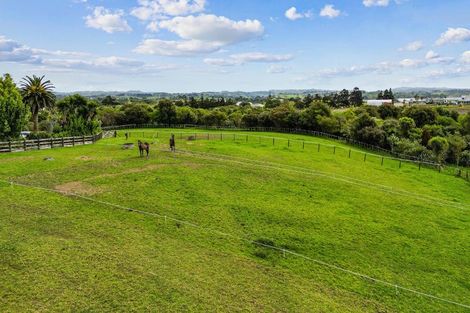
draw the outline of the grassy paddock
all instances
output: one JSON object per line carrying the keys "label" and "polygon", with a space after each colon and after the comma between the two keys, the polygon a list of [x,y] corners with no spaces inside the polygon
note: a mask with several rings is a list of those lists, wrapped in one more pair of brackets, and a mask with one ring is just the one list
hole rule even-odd
{"label": "grassy paddock", "polygon": [[[151,130],[133,131],[130,143],[142,139],[153,143],[149,160],[139,158],[136,149],[124,150],[120,147],[126,140],[122,137],[103,140],[92,146],[59,149],[0,155],[0,179],[57,191],[53,192],[0,183],[0,274],[0,311],[205,311],[390,312],[466,312],[465,308],[383,285],[316,262],[322,262],[409,288],[468,305],[470,268],[470,185],[465,180],[408,165],[398,169],[395,163],[371,159],[363,160],[363,151],[354,150],[352,156],[333,154],[327,147],[341,144],[327,140],[288,134],[249,134],[248,142],[242,133],[223,132],[228,136],[219,140],[177,140],[177,153],[169,153],[167,141],[172,130]],[[105,203],[115,204],[144,211],[151,215],[138,214]],[[251,240],[267,245],[274,246],[277,250],[250,243]],[[280,137],[279,144],[262,136]],[[284,249],[309,258],[281,253]],[[314,142],[303,147],[298,144],[307,139]],[[66,196],[71,192],[91,199]],[[292,146],[287,147],[285,140],[292,140]],[[318,142],[325,147],[318,152]]]}

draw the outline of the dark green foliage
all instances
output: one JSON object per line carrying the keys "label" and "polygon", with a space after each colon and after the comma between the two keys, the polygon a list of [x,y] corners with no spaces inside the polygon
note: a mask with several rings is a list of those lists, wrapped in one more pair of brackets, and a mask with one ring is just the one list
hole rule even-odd
{"label": "dark green foliage", "polygon": [[438,116],[437,112],[432,108],[428,107],[416,106],[412,106],[405,108],[403,111],[403,116],[409,117],[413,119],[415,122],[417,127],[421,128],[422,127],[427,124],[435,124],[436,121]]}
{"label": "dark green foliage", "polygon": [[164,99],[159,101],[158,106],[158,120],[162,123],[166,124],[170,126],[171,125],[175,122],[176,118],[176,106],[170,101],[166,99]]}
{"label": "dark green foliage", "polygon": [[66,97],[57,103],[57,106],[62,115],[62,125],[64,131],[73,136],[78,136],[82,135],[95,134],[100,131],[100,122],[96,119],[98,103],[96,101],[87,99],[80,95],[76,94],[71,96]]}
{"label": "dark green foliage", "polygon": [[119,122],[122,124],[143,124],[150,123],[152,118],[152,110],[150,106],[146,104],[125,104],[121,109],[122,114],[120,117],[121,121]]}
{"label": "dark green foliage", "polygon": [[350,105],[355,106],[361,106],[363,103],[364,102],[363,95],[362,91],[357,87],[356,86],[350,94],[349,99],[349,101]]}
{"label": "dark green foliage", "polygon": [[0,139],[15,139],[19,137],[21,131],[23,130],[27,123],[28,113],[28,108],[22,101],[20,93],[10,75],[7,74],[0,78]]}

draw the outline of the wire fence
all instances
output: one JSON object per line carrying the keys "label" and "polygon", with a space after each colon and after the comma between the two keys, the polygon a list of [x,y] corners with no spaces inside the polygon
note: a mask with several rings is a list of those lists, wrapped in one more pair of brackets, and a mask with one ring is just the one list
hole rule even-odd
{"label": "wire fence", "polygon": [[14,186],[38,190],[46,192],[64,195],[125,211],[142,215],[158,218],[166,224],[169,220],[181,225],[185,225],[203,232],[217,235],[265,248],[281,253],[283,257],[292,256],[311,262],[324,267],[329,268],[341,273],[353,276],[374,284],[379,284],[394,291],[396,296],[400,296],[398,291],[403,291],[417,296],[466,309],[470,309],[470,304],[464,303],[443,297],[437,296],[426,292],[411,288],[402,285],[378,278],[334,264],[287,249],[275,246],[258,240],[254,240],[225,232],[212,228],[206,227],[178,218],[163,214],[141,210],[96,199],[70,192],[65,192],[38,186],[29,185],[11,181],[0,180],[2,182]]}
{"label": "wire fence", "polygon": [[262,127],[246,127],[242,128],[238,127],[216,126],[211,126],[188,124],[170,124],[172,125],[155,123],[153,124],[133,124],[103,127],[103,130],[141,129],[148,128],[159,128],[182,129],[222,130],[233,131],[264,132],[274,132],[294,134],[304,135],[327,138],[340,141],[345,143],[351,145],[370,150],[387,154],[399,159],[417,161],[424,161],[429,163],[438,164],[429,160],[424,160],[418,157],[400,153],[374,145],[355,140],[347,137],[328,133],[319,131],[301,129],[297,128]]}
{"label": "wire fence", "polygon": [[[356,149],[306,140],[292,139],[279,137],[265,136],[237,133],[217,133],[213,132],[209,133],[185,131],[187,132],[172,132],[178,140],[194,141],[201,140],[231,141],[239,143],[266,145],[270,145],[274,147],[278,147],[282,146],[293,149],[297,148],[305,151],[321,153],[328,153],[336,157],[341,157],[357,161],[360,160],[366,163],[370,162],[378,164],[383,167],[391,163],[396,168],[401,169],[407,164],[412,165],[420,171],[423,168],[433,169],[441,173],[456,176],[470,181],[470,172],[469,168],[457,168],[449,166],[442,166],[436,163],[403,159],[361,151]],[[168,132],[128,131],[116,131],[115,136],[121,137],[127,134],[128,138],[140,137],[158,138],[169,134]]]}

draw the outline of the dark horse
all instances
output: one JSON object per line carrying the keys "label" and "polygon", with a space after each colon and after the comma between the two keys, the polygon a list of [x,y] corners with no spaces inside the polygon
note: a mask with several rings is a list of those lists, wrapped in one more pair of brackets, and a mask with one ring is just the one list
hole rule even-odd
{"label": "dark horse", "polygon": [[140,155],[142,158],[144,155],[144,151],[146,152],[147,160],[149,157],[149,153],[150,147],[149,143],[145,142],[144,144],[143,142],[139,140],[138,143],[138,144]]}

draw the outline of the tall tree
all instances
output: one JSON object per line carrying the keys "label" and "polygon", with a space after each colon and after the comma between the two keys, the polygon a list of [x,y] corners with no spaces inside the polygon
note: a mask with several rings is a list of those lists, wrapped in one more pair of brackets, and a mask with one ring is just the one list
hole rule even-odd
{"label": "tall tree", "polygon": [[356,106],[361,106],[363,103],[363,94],[361,90],[357,87],[356,86],[350,94],[349,101],[351,105]]}
{"label": "tall tree", "polygon": [[11,139],[19,137],[20,133],[27,122],[28,112],[28,108],[23,102],[19,91],[10,75],[7,74],[0,78],[0,138]]}
{"label": "tall tree", "polygon": [[33,77],[27,76],[22,80],[21,87],[21,93],[25,104],[29,105],[31,112],[33,116],[33,124],[34,122],[33,130],[36,131],[38,130],[38,119],[39,111],[44,108],[53,106],[55,102],[55,95],[53,92],[54,86],[49,80],[45,81],[44,76],[40,77],[33,75]]}

